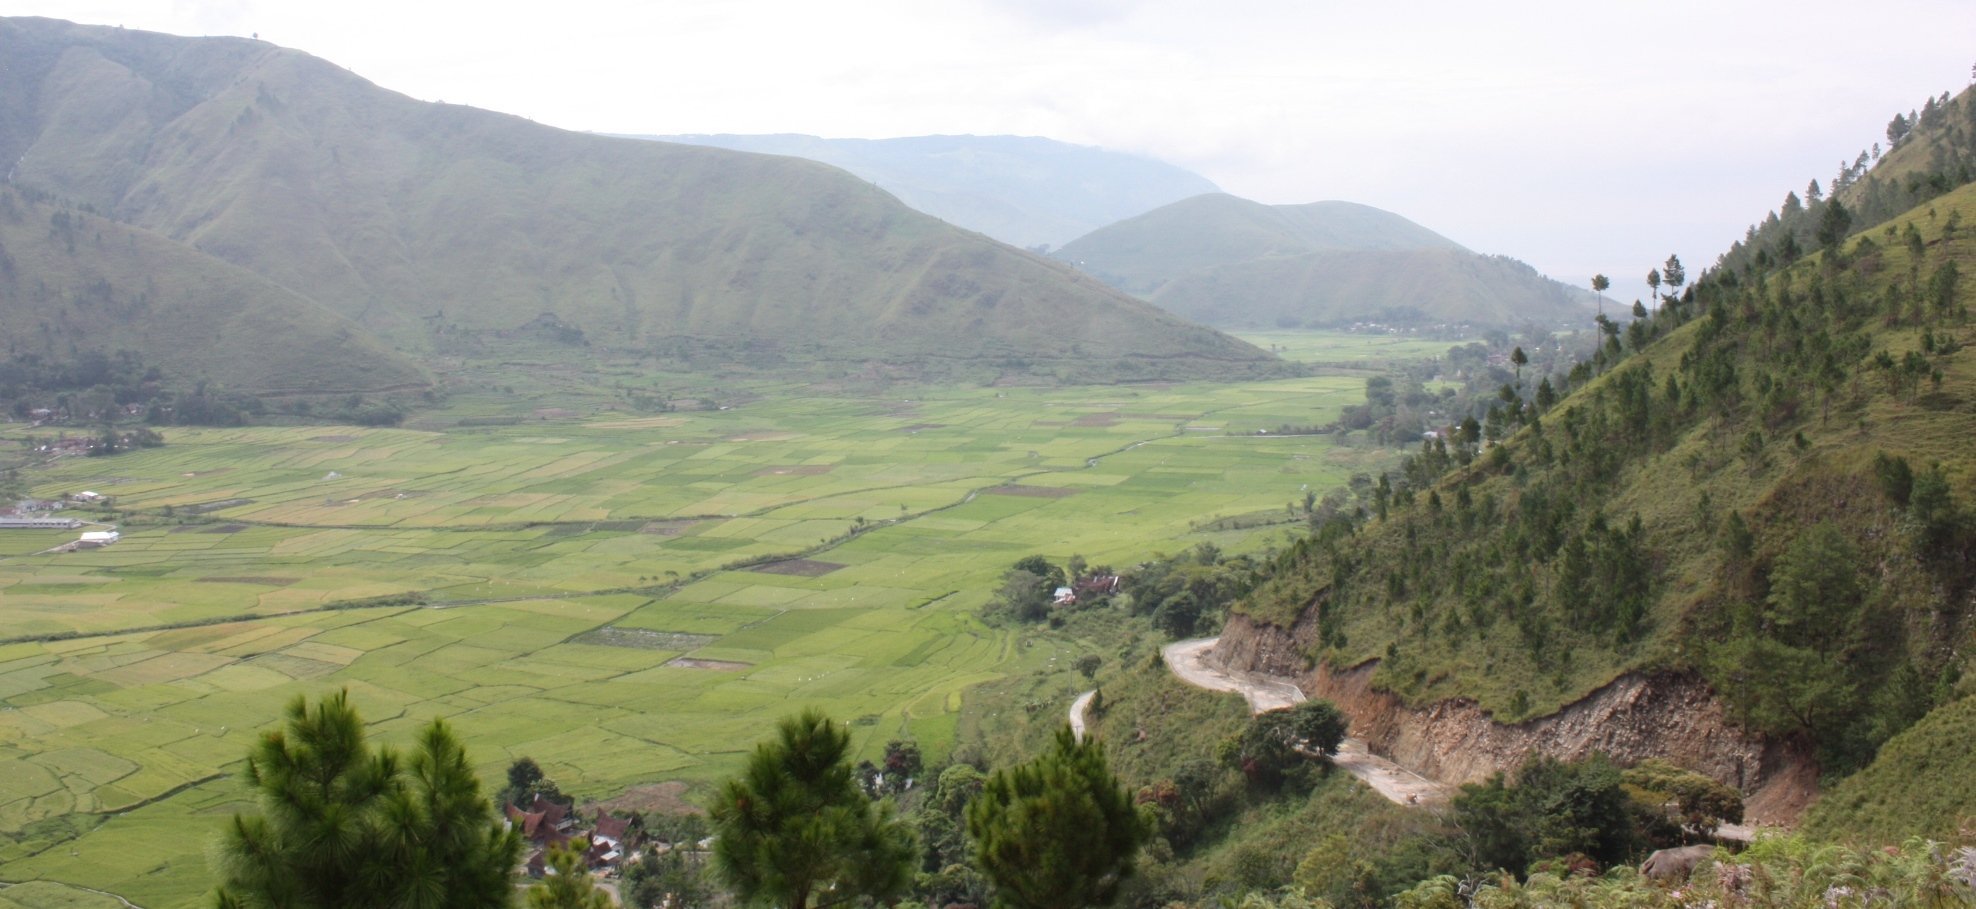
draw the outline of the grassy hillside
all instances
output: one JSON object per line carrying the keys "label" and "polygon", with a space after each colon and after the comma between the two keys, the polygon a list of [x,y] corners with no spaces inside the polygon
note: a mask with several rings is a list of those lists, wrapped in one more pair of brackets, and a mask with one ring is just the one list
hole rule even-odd
{"label": "grassy hillside", "polygon": [[1870,844],[1897,842],[1912,835],[1947,841],[1976,828],[1976,787],[1968,784],[1976,778],[1976,755],[1969,746],[1976,741],[1976,697],[1966,697],[1938,709],[1906,731],[1888,741],[1871,767],[1845,780],[1814,805],[1803,828],[1806,835],[1835,840],[1849,840]]}
{"label": "grassy hillside", "polygon": [[1542,276],[1527,264],[1506,257],[1482,256],[1457,249],[1417,249],[1413,250],[1339,250],[1257,259],[1202,269],[1172,279],[1151,296],[1151,301],[1172,313],[1207,324],[1235,328],[1255,328],[1334,325],[1359,321],[1410,323],[1465,322],[1495,325],[1585,321],[1588,309],[1575,299],[1578,293]]}
{"label": "grassy hillside", "polygon": [[1473,435],[1426,447],[1373,498],[1378,520],[1330,526],[1283,561],[1281,574],[1243,607],[1270,622],[1316,619],[1319,656],[1343,666],[1379,659],[1378,683],[1413,700],[1469,696],[1509,721],[1549,712],[1631,668],[1670,667],[1702,672],[1750,727],[1813,744],[1829,772],[1843,773],[1867,762],[1878,745],[1957,693],[1976,610],[1976,461],[1966,442],[1976,398],[1976,332],[1967,315],[1976,291],[1976,238],[1954,224],[1976,217],[1976,186],[1966,186],[1785,269],[1720,268],[1609,343],[1596,362],[1545,381],[1570,393],[1558,402],[1525,386],[1516,407],[1502,407]]}
{"label": "grassy hillside", "polygon": [[1208,194],[1185,199],[1095,231],[1064,246],[1056,255],[1128,292],[1148,296],[1177,277],[1203,269],[1227,266],[1262,258],[1297,255],[1322,250],[1462,249],[1459,245],[1395,214],[1355,203],[1332,201],[1293,206],[1271,206],[1224,194]]}
{"label": "grassy hillside", "polygon": [[1585,316],[1584,294],[1545,278],[1512,258],[1481,256],[1398,215],[1354,203],[1324,202],[1293,206],[1270,206],[1221,194],[1188,199],[1100,230],[1063,247],[1058,256],[1120,288],[1145,297],[1170,312],[1218,326],[1248,328],[1303,325],[1324,326],[1360,321],[1463,322],[1500,325],[1580,320]]}
{"label": "grassy hillside", "polygon": [[10,187],[0,186],[0,342],[9,357],[31,354],[56,362],[83,351],[139,351],[175,386],[210,381],[235,391],[340,393],[382,390],[426,383],[420,368],[343,318],[266,279],[140,229],[33,198]]}
{"label": "grassy hillside", "polygon": [[926,136],[884,139],[829,139],[806,135],[776,134],[768,135],[696,135],[640,137],[801,158],[838,166],[883,188],[917,210],[1021,248],[1062,244],[1103,226],[1191,196],[1217,191],[1208,179],[1173,165],[1132,155],[1036,137],[1000,136]]}
{"label": "grassy hillside", "polygon": [[15,180],[197,248],[303,294],[410,350],[427,347],[436,337],[516,329],[547,314],[589,343],[626,349],[721,341],[816,358],[1109,362],[1119,376],[1238,372],[1268,361],[1262,352],[1117,293],[1065,266],[1018,251],[912,211],[875,186],[818,163],[711,149],[568,133],[500,114],[405,99],[307,54],[241,39],[191,39],[30,19],[0,21],[0,52],[17,63],[0,74],[0,152],[17,161]]}

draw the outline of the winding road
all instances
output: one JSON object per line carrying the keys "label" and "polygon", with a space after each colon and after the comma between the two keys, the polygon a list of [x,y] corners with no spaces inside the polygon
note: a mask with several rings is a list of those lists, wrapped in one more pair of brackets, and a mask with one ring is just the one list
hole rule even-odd
{"label": "winding road", "polygon": [[1072,703],[1069,709],[1069,722],[1076,742],[1082,742],[1086,735],[1089,705],[1098,691],[1094,689],[1080,694]]}
{"label": "winding road", "polygon": [[[1177,678],[1203,689],[1238,692],[1247,700],[1253,713],[1284,709],[1307,699],[1297,685],[1281,677],[1227,670],[1211,664],[1205,659],[1219,638],[1177,641],[1162,648],[1164,663]],[[1404,805],[1440,805],[1448,803],[1454,787],[1424,777],[1381,756],[1371,753],[1364,742],[1347,736],[1332,759],[1334,764],[1360,779],[1390,801]],[[1073,708],[1073,717],[1080,717],[1088,693]],[[1073,718],[1073,727],[1081,725]]]}

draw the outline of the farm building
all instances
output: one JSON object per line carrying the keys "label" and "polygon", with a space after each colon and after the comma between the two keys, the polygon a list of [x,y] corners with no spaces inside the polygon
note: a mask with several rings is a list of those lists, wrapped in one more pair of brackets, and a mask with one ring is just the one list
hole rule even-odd
{"label": "farm building", "polygon": [[75,529],[81,526],[82,522],[76,519],[33,515],[8,515],[0,517],[0,529]]}
{"label": "farm building", "polygon": [[77,543],[77,548],[101,548],[117,542],[120,538],[119,532],[112,530],[110,531],[87,531],[82,533]]}

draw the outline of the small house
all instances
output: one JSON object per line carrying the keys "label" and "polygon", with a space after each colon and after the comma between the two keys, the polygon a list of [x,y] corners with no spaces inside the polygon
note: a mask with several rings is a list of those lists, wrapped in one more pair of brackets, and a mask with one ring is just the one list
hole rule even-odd
{"label": "small house", "polygon": [[120,533],[114,530],[108,531],[86,531],[82,533],[76,544],[78,548],[87,549],[101,548],[116,543],[120,538]]}

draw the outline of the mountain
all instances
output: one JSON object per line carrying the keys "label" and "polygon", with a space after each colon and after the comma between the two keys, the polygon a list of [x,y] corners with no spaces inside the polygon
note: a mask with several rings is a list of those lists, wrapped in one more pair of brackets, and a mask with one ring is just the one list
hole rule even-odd
{"label": "mountain", "polygon": [[1028,248],[1062,244],[1100,227],[1194,195],[1219,191],[1209,180],[1189,171],[1148,158],[1036,137],[1002,136],[927,136],[885,139],[829,139],[795,134],[650,136],[645,138],[808,159],[839,167],[880,186],[913,208],[1012,245]]}
{"label": "mountain", "polygon": [[[1943,760],[1976,692],[1969,645],[1976,622],[1976,459],[1966,442],[1976,398],[1976,331],[1968,317],[1976,292],[1976,171],[1930,151],[1927,173],[1944,175],[1906,211],[1844,223],[1817,205],[1792,214],[1610,341],[1595,359],[1558,376],[1526,376],[1521,399],[1474,414],[1480,424],[1429,444],[1365,496],[1370,518],[1336,520],[1293,548],[1230,621],[1235,669],[1264,658],[1308,674],[1306,691],[1340,690],[1421,719],[1466,717],[1460,729],[1393,733],[1395,744],[1441,761],[1492,759],[1482,742],[1549,728],[1578,745],[1643,758],[1678,743],[1723,782],[1835,779],[1885,760],[1820,814],[1819,831],[1950,832],[1968,762]],[[1966,92],[1914,148],[1976,147],[1976,100]],[[1651,708],[1646,723],[1619,729],[1583,719],[1618,693]],[[1820,227],[1819,248],[1792,251],[1800,218]],[[1785,820],[1803,810],[1802,798],[1762,810]],[[1899,148],[1879,166],[1914,169]]]}
{"label": "mountain", "polygon": [[146,231],[32,197],[15,188],[0,186],[0,341],[9,356],[32,354],[51,361],[82,351],[139,351],[169,379],[189,384],[206,379],[241,391],[331,393],[377,391],[426,384],[421,368],[342,317],[262,277]]}
{"label": "mountain", "polygon": [[1576,291],[1544,277],[1520,260],[1449,249],[1332,251],[1275,258],[1263,258],[1191,272],[1173,279],[1152,296],[1152,303],[1191,320],[1224,327],[1317,326],[1363,321],[1413,323],[1453,322],[1503,326],[1537,323],[1585,322],[1590,311]]}
{"label": "mountain", "polygon": [[1505,257],[1481,255],[1400,216],[1361,204],[1337,201],[1274,207],[1220,193],[1187,199],[1101,229],[1065,245],[1055,255],[1102,279],[1184,317],[1222,327],[1319,326],[1365,321],[1456,322],[1497,325],[1583,321],[1591,296],[1550,280],[1523,263]]}
{"label": "mountain", "polygon": [[1293,206],[1269,206],[1223,193],[1194,196],[1097,230],[1064,246],[1056,255],[1132,294],[1153,295],[1174,278],[1196,272],[1263,259],[1301,255],[1315,252],[1373,250],[1398,251],[1426,249],[1463,250],[1458,244],[1395,214],[1350,202],[1323,202]]}
{"label": "mountain", "polygon": [[706,348],[826,360],[1002,363],[1041,369],[1064,364],[1109,376],[1191,375],[1266,368],[1270,358],[1255,348],[1173,317],[1043,258],[1015,250],[909,209],[876,187],[823,164],[716,149],[570,133],[502,114],[408,99],[307,54],[241,38],[191,39],[37,19],[8,19],[0,26],[0,159],[13,161],[12,182],[172,240],[304,296],[406,351],[429,350],[437,337],[512,330],[548,318],[570,337],[618,350]]}

